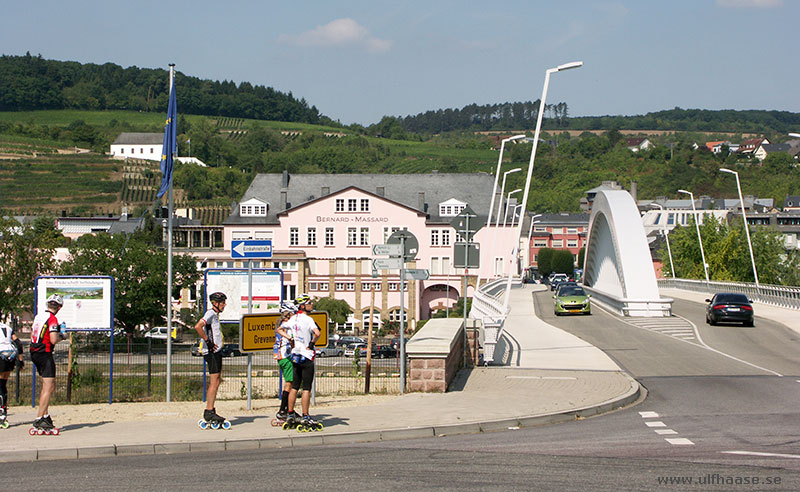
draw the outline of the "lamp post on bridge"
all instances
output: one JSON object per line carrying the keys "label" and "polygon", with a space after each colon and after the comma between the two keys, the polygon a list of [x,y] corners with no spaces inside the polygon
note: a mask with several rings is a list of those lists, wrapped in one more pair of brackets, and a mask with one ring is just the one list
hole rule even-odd
{"label": "lamp post on bridge", "polygon": [[530,268],[532,265],[532,260],[531,249],[530,245],[532,234],[534,223],[538,223],[537,218],[542,216],[542,214],[534,214],[531,218],[527,240],[526,247],[528,251],[528,263],[527,267]]}
{"label": "lamp post on bridge", "polygon": [[741,188],[739,176],[738,172],[725,168],[720,168],[720,171],[735,175],[740,203],[748,244],[751,262],[753,270],[756,288],[760,290],[760,287],[754,256],[749,230]]}
{"label": "lamp post on bridge", "polygon": [[693,194],[690,192],[685,190],[679,189],[677,192],[687,194],[690,196],[696,229],[698,237],[705,276],[707,284],[708,289],[710,282],[708,267],[708,265],[705,258],[703,245],[699,227],[699,219],[697,215],[694,200]]}
{"label": "lamp post on bridge", "polygon": [[[673,259],[672,257],[670,245],[668,237],[668,233],[666,226],[662,226],[662,232],[665,238],[667,246],[670,263],[671,268],[672,278],[675,279],[675,272]],[[660,208],[664,212],[665,210],[663,206],[657,203],[653,202],[652,204]]]}

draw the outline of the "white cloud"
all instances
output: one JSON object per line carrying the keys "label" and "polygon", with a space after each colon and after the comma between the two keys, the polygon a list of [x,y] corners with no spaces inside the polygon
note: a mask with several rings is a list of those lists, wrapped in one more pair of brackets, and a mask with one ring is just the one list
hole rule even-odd
{"label": "white cloud", "polygon": [[717,0],[717,5],[722,7],[745,8],[770,8],[783,6],[784,2],[783,0]]}
{"label": "white cloud", "polygon": [[278,41],[298,46],[315,47],[342,46],[359,46],[372,53],[380,53],[388,51],[392,46],[392,42],[371,36],[368,30],[350,18],[341,18],[297,35],[281,34]]}

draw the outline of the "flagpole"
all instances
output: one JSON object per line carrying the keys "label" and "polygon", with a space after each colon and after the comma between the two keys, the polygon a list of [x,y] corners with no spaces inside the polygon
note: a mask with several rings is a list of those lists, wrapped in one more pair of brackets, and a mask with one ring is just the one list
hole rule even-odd
{"label": "flagpole", "polygon": [[[171,402],[171,381],[172,369],[171,365],[172,347],[172,263],[173,231],[173,186],[171,177],[170,175],[168,193],[168,235],[167,258],[168,275],[167,278],[167,330],[168,334],[167,339],[166,366],[166,402]],[[169,64],[170,70],[170,98],[172,95],[171,93],[174,89],[174,63]],[[175,152],[173,147],[169,152]],[[172,157],[174,163],[174,153]]]}

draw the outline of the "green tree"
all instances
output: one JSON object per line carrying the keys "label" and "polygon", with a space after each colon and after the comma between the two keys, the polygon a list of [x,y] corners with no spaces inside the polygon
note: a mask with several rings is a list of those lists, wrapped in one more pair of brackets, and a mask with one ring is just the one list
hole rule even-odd
{"label": "green tree", "polygon": [[33,312],[33,294],[36,276],[50,274],[55,271],[55,262],[54,258],[57,239],[45,233],[38,233],[30,224],[21,224],[13,219],[0,217],[0,320],[10,313],[18,315],[24,312]]}
{"label": "green tree", "polygon": [[[73,275],[108,275],[115,279],[115,323],[129,333],[133,333],[137,325],[146,323],[159,324],[166,314],[167,255],[165,251],[150,244],[139,234],[128,236],[121,234],[112,236],[105,233],[93,235],[83,235],[70,246],[71,259],[62,265],[62,273]],[[174,255],[172,263],[173,269],[173,297],[178,297],[182,287],[193,287],[201,275],[196,266],[196,260],[188,255]]]}
{"label": "green tree", "polygon": [[553,263],[553,259],[555,252],[555,250],[551,248],[542,248],[538,250],[537,257],[537,262],[539,270],[540,275],[546,277],[550,275],[554,271]]}
{"label": "green tree", "polygon": [[324,297],[316,300],[315,303],[315,310],[328,312],[330,323],[342,324],[346,323],[348,316],[353,313],[352,309],[346,301],[336,299],[329,297]]}
{"label": "green tree", "polygon": [[571,277],[574,272],[574,259],[573,254],[568,250],[560,249],[554,251],[552,262],[552,271],[566,274]]}

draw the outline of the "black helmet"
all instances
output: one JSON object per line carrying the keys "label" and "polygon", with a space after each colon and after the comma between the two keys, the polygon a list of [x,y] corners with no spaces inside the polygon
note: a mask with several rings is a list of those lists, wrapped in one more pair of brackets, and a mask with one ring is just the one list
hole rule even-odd
{"label": "black helmet", "polygon": [[220,292],[213,292],[209,297],[210,301],[213,302],[222,302],[226,301],[227,297],[224,293]]}

